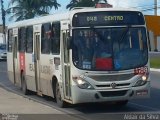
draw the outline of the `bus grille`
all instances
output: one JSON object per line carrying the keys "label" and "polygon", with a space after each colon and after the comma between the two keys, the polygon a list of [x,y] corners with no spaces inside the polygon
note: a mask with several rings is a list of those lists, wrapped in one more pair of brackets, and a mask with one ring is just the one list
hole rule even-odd
{"label": "bus grille", "polygon": [[102,91],[99,93],[103,96],[101,97],[110,97],[123,96],[127,93],[128,90],[123,90],[121,91]]}
{"label": "bus grille", "polygon": [[[116,87],[129,87],[130,83],[122,83],[120,84],[116,84]],[[103,87],[101,88],[106,87],[111,87],[111,85],[109,84],[105,85],[96,85],[96,87]]]}
{"label": "bus grille", "polygon": [[134,77],[134,73],[130,73],[132,74],[128,74],[114,75],[91,75],[87,76],[95,80],[100,82],[111,81],[122,81],[132,79],[130,78]]}

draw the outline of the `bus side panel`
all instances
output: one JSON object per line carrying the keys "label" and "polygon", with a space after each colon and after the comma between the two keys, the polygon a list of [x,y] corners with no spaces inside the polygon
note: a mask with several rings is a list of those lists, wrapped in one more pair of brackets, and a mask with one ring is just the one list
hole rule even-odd
{"label": "bus side panel", "polygon": [[13,54],[10,52],[8,52],[7,55],[7,67],[9,80],[13,83],[14,83],[14,79],[13,68]]}
{"label": "bus side panel", "polygon": [[27,53],[26,52],[25,60],[25,64],[26,68],[25,66],[26,71],[26,75],[27,89],[31,90],[36,92],[35,77],[34,68],[34,59],[33,54]]}
{"label": "bus side panel", "polygon": [[17,60],[15,61],[16,63],[15,62],[16,68],[16,85],[20,87],[21,87],[21,73],[20,68],[20,64],[19,60],[20,62],[19,56],[19,52],[17,52]]}
{"label": "bus side panel", "polygon": [[39,65],[40,69],[40,86],[43,94],[48,95],[49,95],[48,91],[49,91],[50,88],[51,90],[51,83],[50,85],[52,78],[52,73],[53,69],[52,64],[50,61],[52,59],[52,55],[50,54],[46,55],[48,54],[41,54],[40,57],[40,67]]}
{"label": "bus side panel", "polygon": [[[61,74],[62,72],[60,62],[60,55],[56,55],[52,56],[52,58],[50,59],[51,73],[52,77],[55,76],[56,77],[58,82],[61,84],[62,84],[62,80],[60,79],[60,75],[63,75]],[[48,89],[48,95],[54,97],[53,93],[53,89],[54,89],[52,85],[52,81],[50,81],[47,83]]]}

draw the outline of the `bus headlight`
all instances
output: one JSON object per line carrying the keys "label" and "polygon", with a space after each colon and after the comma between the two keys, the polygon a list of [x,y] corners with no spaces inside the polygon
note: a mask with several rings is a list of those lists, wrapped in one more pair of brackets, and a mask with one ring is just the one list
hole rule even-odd
{"label": "bus headlight", "polygon": [[92,85],[91,85],[86,81],[82,78],[80,77],[76,78],[78,79],[73,79],[79,88],[84,89],[94,89]]}
{"label": "bus headlight", "polygon": [[132,87],[142,86],[146,84],[147,83],[147,79],[148,79],[147,75],[144,75],[140,77],[138,81],[136,81],[135,85]]}
{"label": "bus headlight", "polygon": [[147,80],[147,76],[145,75],[143,75],[142,78],[143,81],[146,81]]}

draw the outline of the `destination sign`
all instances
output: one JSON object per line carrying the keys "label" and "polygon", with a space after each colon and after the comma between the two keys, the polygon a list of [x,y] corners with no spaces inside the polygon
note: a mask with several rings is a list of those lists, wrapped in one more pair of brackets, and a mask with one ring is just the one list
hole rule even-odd
{"label": "destination sign", "polygon": [[143,15],[141,14],[143,13],[132,11],[101,11],[99,12],[92,12],[76,13],[73,17],[73,27],[81,27],[98,26],[113,26],[130,25],[143,25],[145,24]]}

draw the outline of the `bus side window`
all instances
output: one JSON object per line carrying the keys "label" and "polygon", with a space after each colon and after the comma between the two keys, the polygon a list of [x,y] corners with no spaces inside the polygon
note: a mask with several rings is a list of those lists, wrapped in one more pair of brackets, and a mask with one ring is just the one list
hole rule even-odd
{"label": "bus side window", "polygon": [[51,24],[50,23],[46,23],[42,25],[41,39],[41,53],[44,54],[50,54],[50,48],[51,34]]}
{"label": "bus side window", "polygon": [[25,52],[25,47],[26,49],[25,45],[26,47],[26,29],[27,28],[23,27],[19,29],[18,33],[19,37],[18,36],[19,41],[18,39],[19,43],[19,51],[21,52]]}
{"label": "bus side window", "polygon": [[10,29],[8,31],[8,52],[12,52],[12,48],[13,36],[13,31],[14,30]]}
{"label": "bus side window", "polygon": [[26,43],[26,52],[28,53],[32,53],[33,51],[33,28],[34,27],[30,26],[28,28],[27,26],[26,32],[27,30],[26,35],[27,33],[26,40],[27,40]]}
{"label": "bus side window", "polygon": [[53,54],[59,54],[60,52],[60,22],[56,22],[52,24],[52,33],[53,35],[51,41],[52,39],[51,44],[51,50]]}

